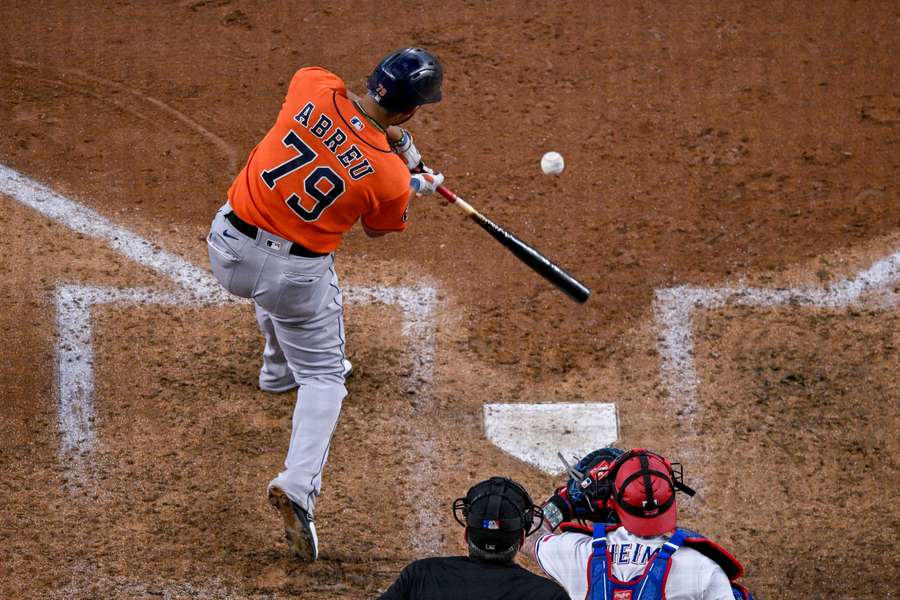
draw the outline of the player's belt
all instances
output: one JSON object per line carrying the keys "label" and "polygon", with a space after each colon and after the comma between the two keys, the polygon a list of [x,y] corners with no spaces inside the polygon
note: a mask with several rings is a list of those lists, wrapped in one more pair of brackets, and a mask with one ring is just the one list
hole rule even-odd
{"label": "player's belt", "polygon": [[[225,217],[240,233],[252,239],[256,238],[258,231],[257,227],[243,221],[233,211],[226,214]],[[307,248],[296,242],[292,242],[288,254],[301,257],[313,258],[327,256],[327,253],[321,253],[315,252]]]}

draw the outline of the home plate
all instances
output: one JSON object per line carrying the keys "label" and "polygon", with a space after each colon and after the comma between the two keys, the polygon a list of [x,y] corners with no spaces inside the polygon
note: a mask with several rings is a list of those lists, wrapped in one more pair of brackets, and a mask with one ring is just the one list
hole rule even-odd
{"label": "home plate", "polygon": [[591,451],[614,443],[618,438],[618,428],[616,406],[610,403],[537,403],[533,404],[484,404],[485,434],[488,440],[509,454],[536,467],[549,474],[562,474],[565,470],[557,454],[561,452],[571,464],[573,457],[582,457]]}

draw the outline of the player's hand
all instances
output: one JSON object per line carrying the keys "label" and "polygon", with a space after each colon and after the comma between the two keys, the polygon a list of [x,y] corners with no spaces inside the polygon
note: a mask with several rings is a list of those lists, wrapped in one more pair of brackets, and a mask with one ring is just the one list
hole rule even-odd
{"label": "player's hand", "polygon": [[554,494],[545,502],[542,508],[545,519],[551,530],[554,530],[563,522],[571,521],[574,515],[574,509],[568,495],[568,491],[566,486],[562,486],[556,490]]}
{"label": "player's hand", "polygon": [[422,158],[420,153],[413,142],[411,134],[408,130],[398,128],[401,133],[400,138],[396,140],[390,139],[390,145],[392,150],[402,158],[410,171],[415,170],[422,162]]}
{"label": "player's hand", "polygon": [[444,179],[443,174],[434,172],[426,167],[427,171],[412,175],[410,185],[417,195],[430,195],[434,193],[437,187],[443,183]]}

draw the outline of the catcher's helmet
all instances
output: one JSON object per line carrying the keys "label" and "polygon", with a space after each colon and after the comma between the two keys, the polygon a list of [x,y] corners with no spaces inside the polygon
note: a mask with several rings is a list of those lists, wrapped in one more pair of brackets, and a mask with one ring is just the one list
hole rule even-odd
{"label": "catcher's helmet", "polygon": [[367,86],[370,96],[387,111],[393,113],[405,113],[423,104],[439,102],[442,98],[441,87],[443,72],[442,66],[436,57],[421,48],[404,48],[385,57],[375,68],[367,80]]}
{"label": "catcher's helmet", "polygon": [[569,472],[569,479],[567,483],[567,493],[573,508],[574,518],[594,522],[615,522],[615,516],[610,509],[609,500],[613,491],[612,482],[608,476],[616,460],[623,454],[622,450],[612,447],[606,447],[591,452],[578,461],[574,467],[570,467],[565,463]]}
{"label": "catcher's helmet", "polygon": [[[469,540],[477,547],[484,551],[492,553],[501,553],[520,543],[523,531],[526,537],[542,524],[542,511],[532,501],[526,490],[516,482],[506,477],[493,477],[471,487],[465,497],[456,499],[453,504],[454,518],[462,525],[467,527]],[[535,522],[535,516],[540,519]]]}
{"label": "catcher's helmet", "polygon": [[614,482],[610,504],[616,512],[624,527],[630,532],[640,536],[653,536],[662,534],[675,528],[677,520],[677,509],[675,491],[681,491],[692,497],[695,492],[683,482],[683,471],[680,463],[674,463],[654,452],[641,448],[635,448],[624,454],[617,460],[609,477]]}

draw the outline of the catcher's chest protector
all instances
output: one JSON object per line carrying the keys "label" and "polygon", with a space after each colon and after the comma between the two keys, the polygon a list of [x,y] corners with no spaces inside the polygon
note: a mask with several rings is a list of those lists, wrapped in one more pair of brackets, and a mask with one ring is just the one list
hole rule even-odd
{"label": "catcher's chest protector", "polygon": [[700,534],[689,530],[678,528],[669,540],[665,542],[648,562],[642,574],[626,582],[612,578],[610,560],[606,538],[607,532],[617,528],[598,523],[594,525],[593,552],[588,564],[589,578],[589,586],[587,600],[665,600],[665,581],[672,562],[672,556],[681,546],[686,544],[720,564],[730,579],[735,600],[755,600],[748,590],[734,581],[743,571],[742,566],[723,549]]}

